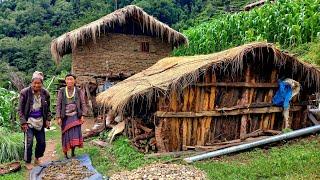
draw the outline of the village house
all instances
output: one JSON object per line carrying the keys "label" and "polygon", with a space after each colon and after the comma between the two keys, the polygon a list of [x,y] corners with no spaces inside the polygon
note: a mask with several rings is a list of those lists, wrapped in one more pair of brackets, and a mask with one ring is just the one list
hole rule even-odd
{"label": "village house", "polygon": [[[249,137],[267,134],[279,134],[284,128],[297,129],[311,126],[314,122],[308,118],[308,105],[313,104],[310,100],[312,95],[319,92],[320,82],[320,71],[315,66],[301,61],[295,57],[281,51],[271,44],[262,42],[243,45],[235,48],[212,54],[181,57],[170,57],[162,59],[149,68],[125,80],[102,93],[97,98],[97,102],[107,108],[113,114],[122,116],[126,126],[124,132],[141,151],[154,150],[155,148],[158,152],[179,151],[194,148],[207,149],[216,144],[227,144],[231,142],[241,142]],[[275,105],[273,100],[279,89],[279,82],[287,82],[292,82],[292,97],[289,107]]]}
{"label": "village house", "polygon": [[188,40],[185,36],[149,15],[140,8],[133,5],[129,5],[112,13],[72,31],[68,32],[53,40],[51,44],[51,54],[58,65],[65,54],[72,54],[72,73],[77,76],[77,85],[86,91],[87,102],[89,106],[89,112],[94,112],[96,117],[98,112],[95,100],[96,94],[101,92],[116,83],[124,79],[149,67],[155,63],[160,59],[169,56],[173,48],[183,45],[188,45]]}
{"label": "village house", "polygon": [[112,13],[72,31],[68,32],[53,40],[51,44],[51,53],[57,63],[59,63],[64,55],[72,53],[72,71],[78,78],[78,84],[81,84],[90,82],[99,84],[103,84],[106,77],[110,80],[122,80],[140,71],[149,67],[159,60],[170,55],[170,52],[176,47],[189,44],[185,36],[149,15],[140,8],[133,5],[129,5]]}

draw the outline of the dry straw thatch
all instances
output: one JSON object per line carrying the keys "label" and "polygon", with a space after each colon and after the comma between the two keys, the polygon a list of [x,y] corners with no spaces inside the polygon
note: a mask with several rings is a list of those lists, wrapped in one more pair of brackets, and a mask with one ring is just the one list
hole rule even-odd
{"label": "dry straw thatch", "polygon": [[[175,90],[180,91],[187,86],[194,83],[205,70],[209,68],[217,69],[220,68],[232,67],[232,73],[242,72],[243,66],[243,60],[248,53],[252,53],[255,56],[261,56],[262,53],[256,54],[254,52],[266,51],[272,56],[274,56],[274,60],[279,68],[286,65],[289,61],[292,66],[292,72],[297,75],[303,78],[306,84],[310,86],[313,85],[319,90],[320,80],[320,72],[318,68],[307,63],[300,61],[294,57],[282,52],[272,44],[262,42],[258,42],[240,46],[235,48],[212,54],[204,55],[180,57],[171,57],[165,58],[159,61],[154,65],[147,69],[117,84],[109,89],[99,94],[96,100],[99,104],[109,108],[116,113],[122,113],[135,103],[140,97],[146,98],[148,103],[152,102],[160,93],[167,95],[170,90]],[[255,60],[260,58],[254,58]]]}
{"label": "dry straw thatch", "polygon": [[153,35],[166,40],[176,46],[184,44],[188,45],[188,39],[182,34],[169,27],[169,26],[159,21],[153,17],[149,15],[140,8],[134,5],[130,5],[120,9],[116,10],[116,11],[90,23],[72,31],[64,34],[57,38],[52,41],[51,46],[51,53],[58,64],[62,56],[75,49],[80,42],[83,44],[87,41],[92,40],[95,44],[97,39],[102,33],[107,33],[105,29],[113,29],[116,25],[125,26],[128,19],[133,18],[139,23],[141,28],[143,32],[148,31]]}

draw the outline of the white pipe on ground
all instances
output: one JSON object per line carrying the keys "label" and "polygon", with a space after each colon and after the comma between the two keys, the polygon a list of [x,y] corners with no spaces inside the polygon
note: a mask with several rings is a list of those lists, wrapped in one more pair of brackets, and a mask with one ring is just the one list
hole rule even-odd
{"label": "white pipe on ground", "polygon": [[264,139],[249,143],[231,147],[215,151],[186,158],[184,160],[189,163],[196,161],[223,155],[236,152],[263,145],[283,140],[297,137],[313,133],[320,131],[320,125],[316,125],[316,126],[309,127],[297,130],[283,134],[277,135]]}

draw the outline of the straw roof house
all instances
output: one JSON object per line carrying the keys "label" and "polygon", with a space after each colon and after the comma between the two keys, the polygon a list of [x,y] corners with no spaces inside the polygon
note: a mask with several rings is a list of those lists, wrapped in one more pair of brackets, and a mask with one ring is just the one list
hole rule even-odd
{"label": "straw roof house", "polygon": [[133,74],[142,70],[150,66],[160,59],[168,56],[173,48],[182,45],[187,45],[188,41],[185,36],[149,15],[140,8],[133,5],[129,5],[112,13],[72,31],[68,32],[53,40],[51,44],[51,53],[57,63],[59,63],[64,55],[72,53],[72,69],[75,74],[79,76],[107,76],[111,74],[128,73]]}
{"label": "straw roof house", "polygon": [[272,99],[278,87],[277,79],[290,78],[299,82],[302,87],[298,96],[292,99],[290,111],[290,124],[293,130],[310,125],[305,116],[306,105],[311,94],[319,91],[320,79],[320,72],[318,68],[299,60],[295,57],[281,51],[273,45],[268,43],[258,42],[241,46],[213,54],[182,57],[171,57],[162,59],[149,68],[119,83],[97,96],[97,102],[106,107],[115,114],[122,114],[132,120],[126,120],[128,128],[126,134],[134,138],[135,133],[130,133],[137,118],[142,120],[145,125],[154,130],[158,151],[175,151],[184,150],[192,146],[205,146],[218,141],[233,140],[247,135],[259,129],[280,131],[284,125],[282,114],[283,108],[272,105]]}

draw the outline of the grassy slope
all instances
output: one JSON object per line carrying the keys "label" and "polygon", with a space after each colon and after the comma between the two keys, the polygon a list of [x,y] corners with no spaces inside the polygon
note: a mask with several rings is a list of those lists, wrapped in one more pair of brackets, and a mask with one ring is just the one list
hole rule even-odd
{"label": "grassy slope", "polygon": [[[293,141],[283,145],[284,146],[273,147],[268,150],[257,149],[234,155],[226,156],[216,159],[198,162],[193,165],[207,173],[209,179],[249,179],[282,178],[289,179],[304,178],[311,179],[320,178],[320,150],[320,135],[312,138]],[[170,158],[154,159],[144,159],[143,155],[134,150],[129,144],[127,139],[120,137],[114,143],[113,148],[100,148],[90,145],[87,142],[85,146],[79,153],[88,153],[90,156],[95,167],[101,174],[109,176],[116,172],[135,169],[152,162],[168,160]],[[179,163],[184,163],[181,160]]]}
{"label": "grassy slope", "polygon": [[273,147],[268,150],[257,149],[232,156],[225,156],[217,160],[212,160],[195,163],[195,166],[207,172],[209,179],[270,179],[268,178],[277,179],[313,179],[320,178],[320,173],[319,169],[320,165],[320,154],[319,150],[320,146],[320,137],[319,134],[316,138],[299,140],[298,142],[286,144],[280,147]]}
{"label": "grassy slope", "polygon": [[289,48],[288,51],[297,55],[300,59],[313,64],[320,66],[320,37],[318,37],[314,42],[306,43],[298,46],[294,48]]}
{"label": "grassy slope", "polygon": [[[207,173],[209,179],[263,179],[267,178],[278,179],[315,179],[320,178],[320,150],[320,135],[315,136],[315,137],[291,141],[281,146],[271,148],[266,150],[262,149],[256,149],[241,153],[209,160],[197,162],[193,164],[197,168],[201,169]],[[123,137],[118,137],[111,148],[99,148],[90,144],[89,142],[85,142],[84,148],[78,151],[77,154],[82,154],[86,153],[90,155],[92,161],[95,168],[102,174],[108,176],[120,171],[135,169],[139,167],[153,162],[169,160],[171,158],[153,159],[145,159],[143,155],[134,150],[129,144],[127,139]],[[0,179],[21,179],[26,178],[27,173],[24,167],[21,171],[0,177]],[[47,139],[52,139],[60,140],[59,131],[49,131],[47,134]],[[62,158],[63,156],[60,143],[58,142],[57,151]],[[179,161],[175,163],[183,163],[185,162]]]}

